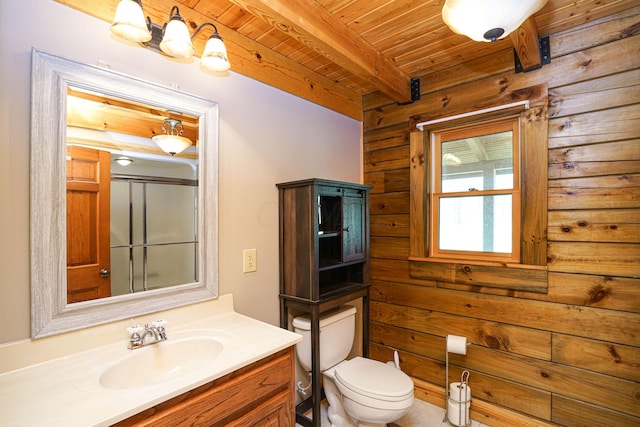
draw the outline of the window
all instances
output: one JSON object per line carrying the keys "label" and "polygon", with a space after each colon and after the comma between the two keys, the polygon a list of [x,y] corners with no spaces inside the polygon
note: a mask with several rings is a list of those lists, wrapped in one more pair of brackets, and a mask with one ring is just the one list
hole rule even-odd
{"label": "window", "polygon": [[431,208],[429,213],[430,233],[430,256],[440,258],[493,260],[498,261],[519,262],[520,221],[519,162],[519,134],[518,130],[519,116],[506,119],[432,132],[431,137],[432,167]]}
{"label": "window", "polygon": [[[409,273],[412,278],[434,281],[437,286],[462,285],[496,288],[543,293],[547,291],[547,200],[548,150],[547,91],[545,86],[526,88],[527,94],[535,94],[539,97],[531,101],[532,108],[518,110],[512,109],[475,116],[467,121],[445,122],[434,113],[423,116],[435,123],[421,131],[412,131],[410,135],[410,208]],[[413,116],[416,122],[423,117]]]}

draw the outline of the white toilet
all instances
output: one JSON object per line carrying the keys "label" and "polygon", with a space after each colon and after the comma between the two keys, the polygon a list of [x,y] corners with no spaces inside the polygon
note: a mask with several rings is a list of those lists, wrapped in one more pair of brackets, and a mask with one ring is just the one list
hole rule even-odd
{"label": "white toilet", "polygon": [[[361,357],[345,360],[351,349],[355,332],[355,308],[351,306],[345,306],[323,313],[320,317],[320,369],[323,374],[323,384],[326,397],[329,404],[328,414],[332,427],[382,427],[402,417],[412,406],[414,399],[414,385],[410,377],[392,365]],[[311,323],[308,315],[293,318],[294,331],[303,336],[303,340],[296,345],[296,352],[299,363],[307,371],[311,371]]]}

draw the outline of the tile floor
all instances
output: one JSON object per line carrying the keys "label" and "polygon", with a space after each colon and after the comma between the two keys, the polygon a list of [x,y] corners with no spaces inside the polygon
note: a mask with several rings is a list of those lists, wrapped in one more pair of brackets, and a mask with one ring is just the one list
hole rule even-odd
{"label": "tile floor", "polygon": [[[394,423],[389,427],[449,427],[451,425],[443,421],[444,417],[444,409],[423,401],[416,399],[414,404],[408,413]],[[322,427],[330,427],[329,421],[326,415],[326,401],[323,401],[322,410]],[[489,427],[476,421],[472,421],[471,427]]]}

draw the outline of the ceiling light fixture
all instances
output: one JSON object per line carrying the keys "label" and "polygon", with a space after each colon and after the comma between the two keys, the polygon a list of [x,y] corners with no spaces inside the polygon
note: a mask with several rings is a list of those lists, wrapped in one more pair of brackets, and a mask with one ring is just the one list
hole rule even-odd
{"label": "ceiling light fixture", "polygon": [[446,0],[442,10],[442,16],[444,21],[453,32],[464,35],[476,41],[494,42],[505,37],[522,25],[526,19],[542,8],[548,0]]}
{"label": "ceiling light fixture", "polygon": [[157,144],[163,151],[172,155],[172,156],[183,151],[193,144],[188,138],[181,136],[183,133],[183,126],[181,120],[171,119],[165,119],[162,125],[162,129],[166,133],[162,135],[157,135],[152,137],[153,142]]}
{"label": "ceiling light fixture", "polygon": [[169,21],[161,27],[152,23],[149,17],[145,20],[141,0],[121,0],[118,4],[113,22],[111,26],[111,31],[115,36],[128,41],[140,43],[144,46],[153,48],[160,51],[168,56],[176,58],[191,58],[196,53],[192,42],[193,38],[205,27],[212,26],[215,32],[209,37],[201,57],[200,66],[204,71],[223,72],[230,69],[230,64],[223,40],[214,24],[210,23],[202,23],[191,36],[184,20],[180,15],[178,6],[173,6],[170,12]]}
{"label": "ceiling light fixture", "polygon": [[125,156],[121,156],[117,158],[116,157],[115,162],[122,166],[127,166],[133,163],[133,161],[132,159]]}

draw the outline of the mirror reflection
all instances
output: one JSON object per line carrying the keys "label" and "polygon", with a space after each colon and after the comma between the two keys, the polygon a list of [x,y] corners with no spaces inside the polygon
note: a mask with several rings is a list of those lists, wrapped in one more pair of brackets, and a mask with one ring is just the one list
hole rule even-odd
{"label": "mirror reflection", "polygon": [[[32,338],[39,338],[182,306],[218,297],[218,105],[212,101],[107,69],[81,63],[34,49],[32,55],[30,182],[30,263]],[[163,125],[167,119],[176,122],[175,131],[190,143],[161,148],[152,137],[174,132]],[[105,275],[109,284],[103,287],[90,283],[102,280]],[[104,193],[110,196],[105,199],[97,186],[106,183]],[[76,274],[73,285],[68,287],[68,276]],[[164,268],[169,261],[179,263],[170,268]],[[98,236],[107,236],[104,243]]]}
{"label": "mirror reflection", "polygon": [[[67,95],[66,197],[67,235],[67,302],[71,303],[156,289],[198,281],[197,198],[198,192],[197,117],[161,110],[157,108],[75,88],[69,87]],[[157,144],[157,136],[176,140],[180,147],[161,148]]]}

